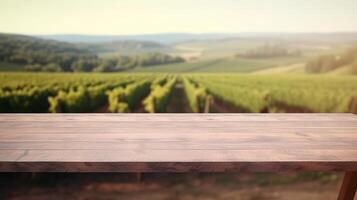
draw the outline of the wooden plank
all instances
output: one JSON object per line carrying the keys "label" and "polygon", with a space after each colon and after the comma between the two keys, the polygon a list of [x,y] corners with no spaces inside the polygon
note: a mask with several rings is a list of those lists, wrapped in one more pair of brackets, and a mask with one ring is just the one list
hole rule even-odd
{"label": "wooden plank", "polygon": [[160,171],[160,170],[177,172],[188,171],[232,171],[236,170],[259,171],[317,170],[324,171],[357,171],[357,116],[350,114],[14,114],[0,114],[0,171],[104,171],[133,172]]}
{"label": "wooden plank", "polygon": [[357,189],[357,171],[353,171],[355,172],[346,172],[340,191],[339,195],[338,200],[353,200]]}
{"label": "wooden plank", "polygon": [[[357,150],[328,150],[312,149],[306,150],[282,149],[268,150],[270,149],[248,150],[206,150],[208,149],[200,150],[191,149],[167,150],[168,149],[160,150],[148,149],[144,147],[140,149],[126,149],[114,150],[110,149],[100,150],[96,149],[84,150],[63,149],[59,150],[48,149],[44,150],[15,150],[9,149],[0,151],[0,161],[47,162],[55,162],[59,161],[64,162],[236,162],[289,162],[293,161],[300,162],[308,161],[331,162],[345,162],[356,161]],[[10,151],[13,155],[9,154]]]}
{"label": "wooden plank", "polygon": [[[66,142],[60,141],[15,141],[9,141],[3,140],[0,144],[0,149],[23,150],[62,150],[60,149],[72,150],[140,150],[143,145],[135,141],[95,141],[97,140],[89,141],[70,141]],[[239,146],[235,144],[238,142],[226,140],[226,141],[219,140],[215,142],[202,140],[197,142],[191,141],[167,141],[163,142],[159,141],[149,141],[145,142],[145,148],[153,150],[185,150],[189,149],[194,150],[279,150],[287,147],[286,145],[280,142],[269,142],[271,141],[261,142],[258,147],[255,143],[247,142],[240,142]],[[318,145],[313,142],[303,141],[298,141],[294,142],[289,142],[289,149],[294,150],[308,149],[315,150],[328,150],[332,148],[336,150],[357,150],[357,142],[348,141],[344,142],[335,141],[321,142]]]}
{"label": "wooden plank", "polygon": [[144,114],[96,114],[91,114],[1,114],[1,121],[40,121],[88,121],[105,122],[112,121],[116,122],[121,121],[132,121],[136,122],[137,120],[150,121],[175,121],[173,122],[182,121],[215,121],[213,122],[222,121],[319,121],[317,122],[326,121],[357,121],[356,117],[352,114],[339,113],[333,114],[324,114],[316,113],[306,114],[302,113],[296,114],[282,114],[278,113],[270,114],[256,114],[252,113],[238,114],[175,114],[168,113],[162,114],[155,114],[155,116]]}

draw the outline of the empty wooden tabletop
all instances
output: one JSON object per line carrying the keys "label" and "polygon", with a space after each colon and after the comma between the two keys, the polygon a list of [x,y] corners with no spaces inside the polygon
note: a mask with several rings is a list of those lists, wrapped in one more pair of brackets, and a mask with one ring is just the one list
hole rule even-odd
{"label": "empty wooden tabletop", "polygon": [[31,171],[36,172],[64,172],[68,171],[75,172],[181,172],[194,171],[211,172],[234,171],[279,171],[302,170],[337,171],[357,171],[357,116],[352,114],[0,114],[0,171],[9,172]]}

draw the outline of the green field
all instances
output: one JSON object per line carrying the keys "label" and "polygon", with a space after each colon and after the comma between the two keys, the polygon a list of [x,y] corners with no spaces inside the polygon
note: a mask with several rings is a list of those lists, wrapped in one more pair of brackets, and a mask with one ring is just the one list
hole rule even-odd
{"label": "green field", "polygon": [[246,50],[255,48],[264,43],[265,42],[255,40],[235,39],[229,39],[225,40],[221,40],[201,41],[197,41],[187,42],[179,44],[173,46],[173,48],[183,50],[181,51],[196,52],[202,53],[200,59],[206,60],[207,59],[214,59],[228,57],[232,57],[238,53],[244,52]]}
{"label": "green field", "polygon": [[195,75],[187,75],[188,78],[202,87],[206,88],[208,92],[223,101],[240,108],[241,112],[316,112],[320,113],[339,112],[349,112],[353,96],[357,96],[357,78],[352,76],[343,76],[289,75],[254,75],[241,75],[237,74],[233,75],[227,74],[215,75],[201,74]]}
{"label": "green field", "polygon": [[[305,73],[305,65],[310,61],[327,54],[338,56],[350,48],[351,44],[341,42],[337,44],[325,41],[313,40],[286,39],[264,37],[248,38],[230,38],[182,41],[177,43],[164,44],[148,41],[121,41],[90,43],[68,43],[46,40],[39,40],[33,37],[8,34],[1,34],[0,41],[5,49],[12,46],[12,48],[0,53],[6,55],[0,62],[0,71],[24,71],[24,65],[27,71],[78,72],[120,72],[199,73],[243,73],[266,74],[300,74]],[[341,75],[350,74],[346,68],[331,70],[329,74]],[[38,46],[48,50],[43,52]],[[260,52],[258,56],[253,52]],[[180,59],[174,62],[174,58]],[[288,52],[299,52],[292,54]]]}
{"label": "green field", "polygon": [[[296,48],[302,51],[300,56],[280,56],[268,58],[245,58],[237,56],[267,43],[267,41],[260,39],[228,39],[224,40],[200,41],[187,42],[174,45],[172,48],[180,51],[173,54],[185,56],[192,54],[195,59],[185,63],[165,65],[152,66],[144,68],[138,68],[131,70],[134,72],[162,72],[166,73],[179,72],[204,72],[229,73],[234,72],[243,73],[247,73],[264,71],[263,74],[281,74],[298,72],[299,73],[305,73],[304,66],[307,61],[324,54],[337,54],[342,52],[348,47],[344,46],[332,47],[328,45],[309,44],[309,43],[302,45],[298,43],[288,44],[289,48]],[[300,64],[299,69],[290,66]]]}
{"label": "green field", "polygon": [[5,71],[3,72],[10,71],[8,72],[13,71],[23,71],[23,69],[24,65],[17,64],[5,62],[0,62],[0,71]]}
{"label": "green field", "polygon": [[[355,112],[357,77],[349,76],[357,50],[348,50],[351,44],[343,43],[337,45],[329,42],[316,40],[309,41],[292,39],[286,40],[278,38],[235,38],[195,40],[169,44],[163,44],[147,41],[124,41],[89,44],[68,43],[37,39],[32,37],[7,34],[2,34],[3,50],[2,55],[6,55],[0,65],[0,86],[0,112],[62,112],[66,113],[89,112]],[[40,72],[7,72],[11,71],[21,71],[26,64],[31,64],[27,69]],[[339,55],[350,62],[339,63]],[[163,53],[157,55],[154,51]],[[45,74],[44,71],[53,71]],[[314,73],[322,75],[310,75]]]}
{"label": "green field", "polygon": [[189,62],[177,64],[164,65],[152,66],[144,68],[136,68],[130,72],[161,72],[165,73],[184,72],[218,72],[216,73],[233,72],[246,73],[275,67],[288,65],[300,62],[306,58],[296,57],[273,58],[269,59],[248,59],[232,57],[224,58],[208,60],[202,60],[194,62]]}
{"label": "green field", "polygon": [[[211,112],[213,107],[218,108],[214,112],[326,112],[355,112],[357,92],[357,77],[353,76],[319,75],[266,75],[234,74],[220,73],[222,74],[202,73],[168,74],[164,73],[113,73],[109,74],[93,73],[0,73],[0,112],[121,112],[169,112],[174,107],[183,107],[180,111],[193,112]],[[179,106],[173,102],[181,102]]]}

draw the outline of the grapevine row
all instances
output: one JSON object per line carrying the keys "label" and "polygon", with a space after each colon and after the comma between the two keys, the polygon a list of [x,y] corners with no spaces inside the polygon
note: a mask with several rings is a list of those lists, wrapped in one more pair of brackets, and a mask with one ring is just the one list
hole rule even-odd
{"label": "grapevine row", "polygon": [[198,85],[194,83],[187,78],[186,77],[182,77],[182,80],[184,88],[185,93],[188,100],[189,105],[192,111],[196,113],[203,112],[204,110],[207,98],[207,92],[205,88]]}
{"label": "grapevine row", "polygon": [[355,77],[334,77],[318,76],[314,77],[308,76],[287,76],[283,77],[267,76],[227,75],[191,75],[190,79],[205,86],[211,94],[224,101],[234,105],[242,110],[242,112],[332,112],[349,112],[352,97],[357,95],[357,86]]}
{"label": "grapevine row", "polygon": [[140,102],[145,96],[147,96],[150,91],[150,88],[151,80],[147,79],[148,80],[144,80],[133,83],[124,88],[125,87],[120,87],[108,92],[107,93],[108,96],[109,108],[108,108],[110,112],[115,112],[124,113],[133,111],[134,109]]}
{"label": "grapevine row", "polygon": [[164,82],[160,82],[160,81],[155,84],[154,83],[151,87],[151,91],[152,90],[150,94],[143,102],[145,110],[150,113],[162,113],[166,112],[166,109],[169,102],[171,93],[176,82],[176,77],[171,77],[173,78],[169,78],[169,80]]}

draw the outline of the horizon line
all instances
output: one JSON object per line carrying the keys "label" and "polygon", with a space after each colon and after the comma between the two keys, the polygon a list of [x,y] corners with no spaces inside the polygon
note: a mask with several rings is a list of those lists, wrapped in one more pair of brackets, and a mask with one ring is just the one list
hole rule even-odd
{"label": "horizon line", "polygon": [[195,35],[216,34],[238,35],[239,34],[327,34],[356,33],[357,35],[357,30],[344,30],[342,31],[252,31],[230,32],[161,32],[145,33],[123,34],[103,34],[81,33],[43,33],[39,34],[35,33],[26,33],[6,32],[0,31],[0,34],[11,34],[15,35],[36,36],[53,36],[58,35],[79,36],[130,36],[151,35],[169,35],[180,34]]}

